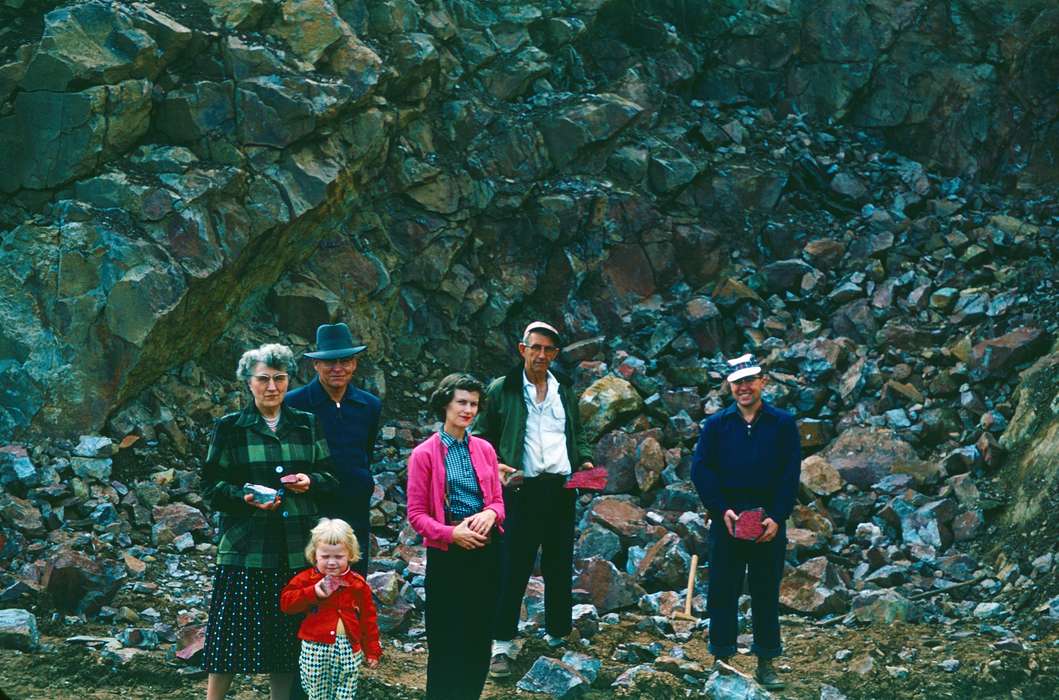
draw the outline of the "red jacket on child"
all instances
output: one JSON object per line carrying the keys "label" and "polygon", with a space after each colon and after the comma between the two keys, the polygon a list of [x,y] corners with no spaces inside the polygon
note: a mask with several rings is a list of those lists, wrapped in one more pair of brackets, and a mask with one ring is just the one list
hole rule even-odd
{"label": "red jacket on child", "polygon": [[325,576],[314,568],[308,568],[295,575],[282,590],[280,596],[280,609],[287,614],[309,613],[301,623],[298,634],[299,639],[332,645],[336,640],[337,621],[341,618],[347,636],[354,651],[362,650],[368,659],[380,659],[382,654],[379,638],[376,612],[370,588],[365,579],[358,573],[348,570],[341,578],[349,584],[338,589],[327,598],[321,599],[316,596],[315,586]]}

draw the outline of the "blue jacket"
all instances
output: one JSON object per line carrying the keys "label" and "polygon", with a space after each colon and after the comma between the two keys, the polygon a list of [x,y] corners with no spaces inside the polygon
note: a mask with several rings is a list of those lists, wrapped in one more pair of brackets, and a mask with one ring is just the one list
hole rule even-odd
{"label": "blue jacket", "polygon": [[333,503],[322,504],[321,514],[346,519],[353,527],[363,528],[369,525],[369,506],[374,487],[371,466],[374,445],[379,429],[381,406],[380,398],[349,384],[343,398],[337,405],[327,394],[316,377],[308,384],[289,392],[285,398],[285,405],[315,414],[323,428],[334,465],[334,472],[340,484]]}
{"label": "blue jacket", "polygon": [[725,511],[731,509],[738,513],[756,507],[763,507],[767,515],[781,527],[793,509],[800,476],[801,454],[799,434],[793,416],[764,402],[757,418],[749,429],[734,403],[704,421],[692,460],[691,477],[703,502],[715,520],[722,518]]}

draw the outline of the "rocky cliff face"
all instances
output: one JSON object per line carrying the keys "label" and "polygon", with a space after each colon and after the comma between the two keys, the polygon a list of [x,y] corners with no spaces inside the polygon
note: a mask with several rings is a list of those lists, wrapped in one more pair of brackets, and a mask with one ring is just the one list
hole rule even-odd
{"label": "rocky cliff face", "polygon": [[[1017,13],[998,2],[631,2],[580,0],[532,3],[195,0],[181,3],[7,3],[0,73],[0,135],[3,247],[0,347],[5,390],[0,437],[22,434],[31,426],[54,434],[92,431],[168,368],[208,352],[227,361],[238,344],[260,340],[262,322],[301,346],[319,321],[350,319],[389,369],[501,365],[519,323],[535,313],[554,318],[574,337],[641,333],[629,313],[646,299],[681,303],[725,276],[749,285],[686,327],[668,327],[678,346],[709,354],[777,333],[760,318],[738,320],[729,313],[744,298],[762,312],[770,295],[798,292],[798,269],[768,281],[756,269],[769,261],[796,258],[828,270],[855,243],[847,274],[877,260],[865,279],[898,272],[887,243],[862,243],[864,233],[895,241],[981,227],[948,202],[959,196],[983,213],[1011,206],[1044,224],[1055,210],[1032,190],[1053,181],[1057,97],[1047,81],[1059,59],[1055,36],[1059,15],[1046,1],[1021,3]],[[1023,187],[1024,202],[1002,202],[971,183],[977,178]],[[1025,256],[1037,242],[1018,221],[1005,225]],[[805,243],[833,236],[838,248],[809,256]],[[938,231],[919,231],[917,220],[940,212]],[[942,183],[932,171],[964,177]],[[210,345],[228,328],[230,341]]]}

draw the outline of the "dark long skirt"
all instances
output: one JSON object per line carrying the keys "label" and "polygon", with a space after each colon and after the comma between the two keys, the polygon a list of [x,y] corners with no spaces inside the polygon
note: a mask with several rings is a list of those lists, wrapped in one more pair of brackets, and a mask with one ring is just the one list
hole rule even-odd
{"label": "dark long skirt", "polygon": [[204,646],[205,670],[212,673],[293,673],[297,672],[300,643],[296,635],[303,616],[282,614],[279,605],[279,593],[295,572],[285,569],[252,569],[233,566],[218,566],[215,573]]}

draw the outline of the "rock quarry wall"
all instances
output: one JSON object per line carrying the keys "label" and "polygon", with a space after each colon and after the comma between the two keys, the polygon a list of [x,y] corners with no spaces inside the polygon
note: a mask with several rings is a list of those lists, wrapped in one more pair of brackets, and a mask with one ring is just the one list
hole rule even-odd
{"label": "rock quarry wall", "polygon": [[[28,1],[5,4],[0,41],[0,225],[4,263],[0,272],[0,437],[93,432],[170,368],[204,355],[225,375],[240,347],[269,335],[303,347],[317,322],[348,319],[376,350],[368,384],[384,390],[387,374],[411,397],[418,377],[450,367],[502,368],[518,328],[531,315],[547,315],[575,338],[646,336],[627,348],[650,361],[675,347],[684,359],[808,330],[788,325],[802,314],[861,344],[873,338],[891,303],[868,304],[866,291],[924,251],[899,249],[907,239],[989,229],[954,246],[992,260],[996,236],[1013,238],[1019,259],[1041,252],[1036,230],[1055,210],[1037,192],[1054,184],[1057,98],[1049,78],[1059,67],[1059,12],[1048,1],[871,2],[555,0],[551,2],[228,0],[57,3]],[[806,272],[849,287],[821,305],[769,322],[787,294],[800,295]],[[1021,194],[1015,212],[977,186],[990,181]],[[654,328],[650,317],[689,304],[693,316]],[[1005,220],[965,216],[957,199]],[[761,272],[771,261],[787,261],[781,271]]]}

